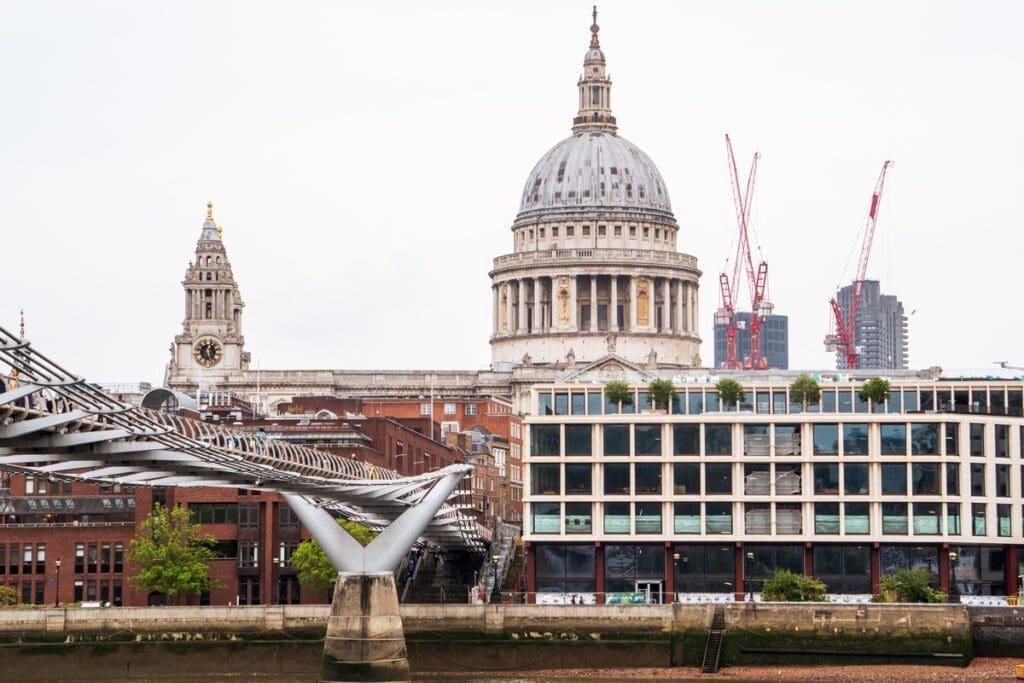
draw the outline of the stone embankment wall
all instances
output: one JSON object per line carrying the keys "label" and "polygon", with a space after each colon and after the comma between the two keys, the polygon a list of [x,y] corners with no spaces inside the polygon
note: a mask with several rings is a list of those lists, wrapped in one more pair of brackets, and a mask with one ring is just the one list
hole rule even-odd
{"label": "stone embankment wall", "polygon": [[[314,675],[319,665],[329,608],[325,606],[282,606],[0,610],[0,657],[11,675],[96,670],[95,679],[151,676],[169,670],[195,676],[242,673],[284,675]],[[715,606],[691,604],[606,606],[520,605],[401,605],[411,667],[414,671],[527,670],[553,667],[698,666]],[[726,626],[722,664],[785,662],[820,663],[923,662],[965,665],[973,655],[972,627],[985,635],[987,645],[1024,632],[1024,608],[969,608],[961,605],[869,605],[741,603],[723,606]]]}

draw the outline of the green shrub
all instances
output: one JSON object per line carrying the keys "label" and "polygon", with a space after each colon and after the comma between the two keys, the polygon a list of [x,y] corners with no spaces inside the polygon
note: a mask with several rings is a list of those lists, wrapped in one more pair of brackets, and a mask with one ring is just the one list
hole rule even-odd
{"label": "green shrub", "polygon": [[676,394],[673,382],[667,379],[652,379],[648,385],[648,391],[655,408],[662,407],[667,409],[669,404]]}
{"label": "green shrub", "polygon": [[762,599],[766,601],[791,602],[824,601],[827,588],[825,584],[817,579],[783,569],[777,569],[771,578],[766,581],[762,588]]}
{"label": "green shrub", "polygon": [[716,389],[718,393],[723,409],[736,408],[740,402],[744,397],[745,392],[741,384],[736,380],[729,378],[722,378],[716,385]]}
{"label": "green shrub", "polygon": [[889,380],[879,377],[875,377],[866,381],[859,391],[860,398],[863,400],[870,400],[876,411],[882,406],[888,397],[890,392],[890,384]]}
{"label": "green shrub", "polygon": [[605,384],[604,392],[606,400],[614,403],[631,404],[633,401],[633,393],[628,383],[623,380],[611,380]]}
{"label": "green shrub", "polygon": [[931,573],[924,569],[904,569],[896,573],[883,576],[879,585],[883,596],[880,601],[930,603],[940,603],[944,601],[945,595],[931,587]]}
{"label": "green shrub", "polygon": [[821,391],[820,384],[813,378],[806,374],[801,374],[789,385],[789,396],[790,400],[801,404],[806,412],[807,405],[817,404],[820,399]]}

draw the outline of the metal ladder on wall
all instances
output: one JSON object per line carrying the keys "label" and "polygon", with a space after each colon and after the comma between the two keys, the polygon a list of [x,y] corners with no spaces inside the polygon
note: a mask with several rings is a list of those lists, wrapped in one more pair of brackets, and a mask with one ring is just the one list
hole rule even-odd
{"label": "metal ladder on wall", "polygon": [[705,649],[700,671],[703,673],[717,673],[719,669],[720,657],[725,628],[724,607],[721,605],[715,605],[714,610],[711,627],[708,632]]}

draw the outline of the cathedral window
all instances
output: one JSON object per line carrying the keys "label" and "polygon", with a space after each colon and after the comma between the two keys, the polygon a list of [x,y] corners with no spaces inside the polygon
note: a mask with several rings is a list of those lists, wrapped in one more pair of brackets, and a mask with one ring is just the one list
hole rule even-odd
{"label": "cathedral window", "polygon": [[559,235],[559,228],[557,227],[552,227],[552,232],[551,230],[552,237],[558,237]]}
{"label": "cathedral window", "polygon": [[601,225],[603,226],[598,226],[598,235],[601,236],[605,236],[606,234],[606,226]]}
{"label": "cathedral window", "polygon": [[[539,228],[538,232],[539,234],[539,238],[544,238],[545,236],[545,228]],[[561,194],[560,193],[556,193],[556,197]]]}
{"label": "cathedral window", "polygon": [[655,234],[655,238],[660,240],[661,238],[661,229],[656,229]]}
{"label": "cathedral window", "polygon": [[622,226],[614,226],[614,236],[618,237],[622,235]]}
{"label": "cathedral window", "polygon": [[636,237],[636,226],[630,226],[629,231],[629,236],[632,237]]}
{"label": "cathedral window", "polygon": [[643,236],[644,238],[648,238],[650,234],[650,231],[648,227],[644,227],[643,230]]}
{"label": "cathedral window", "polygon": [[566,226],[566,236],[570,237],[574,236],[574,227],[572,226]]}
{"label": "cathedral window", "polygon": [[528,235],[529,239],[533,239],[533,229],[530,229],[528,233]]}
{"label": "cathedral window", "polygon": [[211,256],[207,256],[206,259],[206,264],[207,266],[211,265],[212,259],[212,257]]}
{"label": "cathedral window", "polygon": [[211,272],[207,272],[206,275],[206,280],[208,281],[212,281],[212,274]]}
{"label": "cathedral window", "polygon": [[589,236],[590,234],[590,227],[591,226],[586,225],[582,226],[582,235],[585,236]]}

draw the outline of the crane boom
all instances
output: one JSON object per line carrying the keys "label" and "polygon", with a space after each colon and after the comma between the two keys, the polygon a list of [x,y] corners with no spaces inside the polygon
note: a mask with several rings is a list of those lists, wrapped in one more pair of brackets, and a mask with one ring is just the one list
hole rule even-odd
{"label": "crane boom", "polygon": [[[720,276],[720,286],[722,294],[722,307],[716,316],[716,323],[726,324],[726,358],[722,365],[723,369],[767,369],[767,362],[762,353],[760,332],[767,277],[767,264],[762,261],[755,271],[751,252],[748,227],[760,154],[755,153],[745,187],[741,185],[730,136],[725,134],[730,178],[736,214],[738,235],[731,280],[724,272]],[[742,272],[746,273],[750,294],[752,313],[750,327],[751,353],[740,364],[736,355],[737,321],[736,317],[737,290]]]}
{"label": "crane boom", "polygon": [[834,296],[830,302],[833,317],[835,321],[835,332],[825,337],[826,348],[831,351],[837,350],[843,353],[847,370],[855,368],[860,353],[856,345],[856,316],[862,296],[865,277],[887,171],[894,163],[890,160],[885,160],[871,198],[867,220],[865,226],[857,272],[854,280],[847,312],[845,317],[837,300]]}

